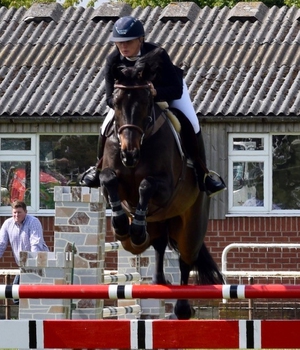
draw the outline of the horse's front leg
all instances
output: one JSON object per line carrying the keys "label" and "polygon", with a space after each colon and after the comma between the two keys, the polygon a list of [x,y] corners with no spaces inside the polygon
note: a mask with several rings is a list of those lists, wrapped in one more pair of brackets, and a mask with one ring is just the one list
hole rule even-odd
{"label": "horse's front leg", "polygon": [[155,192],[157,188],[157,183],[153,177],[147,177],[141,181],[139,188],[139,201],[130,227],[130,231],[131,243],[134,248],[144,248],[146,249],[149,245],[150,239],[149,235],[147,231],[147,227],[146,218],[148,206],[149,201]]}
{"label": "horse's front leg", "polygon": [[100,176],[100,183],[102,187],[110,205],[112,210],[112,225],[114,229],[115,233],[116,239],[122,241],[126,240],[129,236],[129,220],[127,215],[123,209],[121,203],[118,192],[118,181],[116,173],[110,168],[106,168],[101,171]]}

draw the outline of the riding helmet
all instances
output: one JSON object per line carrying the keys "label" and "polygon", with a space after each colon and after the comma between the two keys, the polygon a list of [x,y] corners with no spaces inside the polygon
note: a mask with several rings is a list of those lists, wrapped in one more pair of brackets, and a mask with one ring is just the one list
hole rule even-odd
{"label": "riding helmet", "polygon": [[113,32],[110,40],[113,42],[122,42],[131,40],[136,39],[145,35],[144,29],[143,25],[140,20],[130,16],[124,16],[126,17],[122,17],[116,21],[113,28]]}

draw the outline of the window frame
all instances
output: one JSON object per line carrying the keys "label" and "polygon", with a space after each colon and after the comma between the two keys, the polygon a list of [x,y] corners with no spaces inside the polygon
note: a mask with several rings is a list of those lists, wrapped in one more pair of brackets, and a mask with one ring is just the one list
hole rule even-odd
{"label": "window frame", "polygon": [[[17,161],[26,162],[30,162],[31,166],[31,169],[37,169],[37,156],[39,153],[36,154],[34,150],[38,144],[37,135],[27,134],[0,134],[0,144],[3,139],[18,139],[27,138],[31,140],[31,150],[2,150],[0,147],[0,156],[1,162],[13,162]],[[28,211],[36,211],[37,208],[39,208],[39,202],[38,193],[37,189],[39,185],[39,177],[37,177],[37,172],[31,170],[30,184],[31,192],[31,205],[27,206]],[[11,213],[11,206],[0,206],[0,214],[6,214]]]}
{"label": "window frame", "polygon": [[[300,210],[296,209],[272,209],[272,204],[273,174],[272,169],[273,165],[272,142],[273,135],[282,135],[283,133],[277,133],[232,133],[228,134],[228,215],[231,216],[267,216],[271,215],[278,216],[300,216]],[[264,207],[238,206],[233,206],[233,162],[243,162],[256,162],[254,163],[263,162],[264,164]],[[233,150],[233,143],[235,138],[243,138],[247,139],[250,138],[255,139],[260,138],[264,139],[264,150]],[[285,135],[292,135],[295,133],[284,133]]]}
{"label": "window frame", "polygon": [[[28,212],[38,216],[55,216],[55,209],[40,209],[40,141],[40,137],[45,135],[54,136],[60,135],[63,136],[67,134],[63,133],[46,132],[48,133],[30,134],[14,134],[6,133],[0,134],[0,143],[3,138],[15,139],[30,138],[31,140],[31,150],[16,150],[0,150],[0,156],[1,162],[9,161],[10,162],[20,161],[25,162],[30,162],[31,166],[30,182],[31,200],[31,205],[27,205]],[[11,215],[11,206],[0,206],[0,216],[6,216]],[[82,133],[78,132],[76,133],[68,133],[68,136],[76,135],[83,136],[94,136],[98,137],[98,133]]]}

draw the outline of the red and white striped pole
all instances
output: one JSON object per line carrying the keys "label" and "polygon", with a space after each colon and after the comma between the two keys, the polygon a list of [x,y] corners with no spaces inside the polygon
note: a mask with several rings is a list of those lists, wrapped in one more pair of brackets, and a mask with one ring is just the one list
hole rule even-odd
{"label": "red and white striped pole", "polygon": [[47,349],[147,349],[283,349],[300,349],[300,338],[299,334],[300,320],[193,320],[189,321],[173,320],[0,320],[0,348]]}
{"label": "red and white striped pole", "polygon": [[27,298],[32,299],[40,298],[43,299],[77,299],[81,298],[90,299],[182,299],[243,299],[268,298],[279,299],[277,298],[295,299],[300,298],[300,285],[261,284],[255,285],[213,285],[191,286],[153,285],[0,285],[0,299],[10,298],[17,299]]}

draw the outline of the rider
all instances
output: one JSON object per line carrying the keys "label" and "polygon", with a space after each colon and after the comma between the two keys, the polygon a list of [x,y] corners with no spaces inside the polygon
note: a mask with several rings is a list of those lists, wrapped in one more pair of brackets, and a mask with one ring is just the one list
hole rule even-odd
{"label": "rider", "polygon": [[[127,66],[133,66],[138,58],[158,47],[154,44],[144,41],[145,32],[141,21],[131,16],[128,16],[119,18],[114,25],[112,35],[110,40],[115,43],[116,47],[114,51],[107,57],[105,71],[106,95],[106,100],[108,105],[111,109],[104,121],[100,132],[98,146],[98,161],[96,167],[100,169],[96,170],[87,171],[81,179],[80,184],[92,187],[97,187],[100,185],[99,180],[99,171],[102,168],[100,163],[103,153],[103,148],[105,140],[104,132],[107,125],[114,115],[113,104],[114,79],[111,68],[115,64],[123,64]],[[221,181],[217,181],[211,177],[207,170],[204,144],[198,119],[193,107],[185,81],[183,79],[183,71],[172,63],[169,56],[165,50],[162,50],[161,55],[162,65],[161,74],[156,77],[150,85],[150,89],[155,101],[167,101],[170,107],[175,107],[185,114],[193,126],[196,135],[198,148],[197,155],[193,160],[198,179],[200,190],[205,190],[208,196],[210,197],[226,189],[224,181],[220,178]]]}

